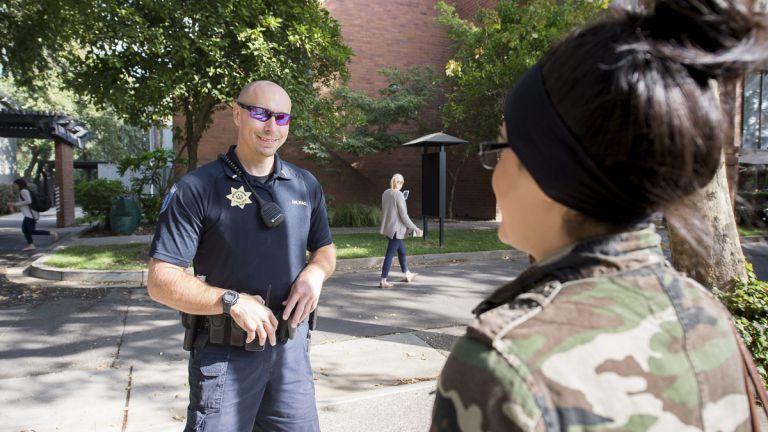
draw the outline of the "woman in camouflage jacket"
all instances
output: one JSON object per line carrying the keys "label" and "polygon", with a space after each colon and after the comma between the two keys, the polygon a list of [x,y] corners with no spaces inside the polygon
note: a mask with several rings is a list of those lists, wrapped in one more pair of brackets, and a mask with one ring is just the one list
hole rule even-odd
{"label": "woman in camouflage jacket", "polygon": [[520,78],[505,103],[501,143],[482,147],[481,156],[495,166],[492,185],[502,214],[499,239],[532,255],[537,262],[512,282],[500,288],[475,309],[477,319],[454,347],[439,380],[432,422],[432,431],[744,431],[752,429],[748,386],[738,345],[726,311],[700,284],[675,271],[665,260],[650,217],[710,182],[719,167],[728,119],[720,109],[717,87],[740,76],[767,57],[765,17],[751,12],[748,4],[733,0],[658,0],[650,13],[618,12],[566,38]]}

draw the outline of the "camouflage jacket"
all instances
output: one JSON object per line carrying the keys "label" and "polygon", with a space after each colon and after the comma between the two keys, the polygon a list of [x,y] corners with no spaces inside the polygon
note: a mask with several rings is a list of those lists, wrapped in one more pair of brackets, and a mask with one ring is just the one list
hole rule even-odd
{"label": "camouflage jacket", "polygon": [[642,431],[749,431],[749,408],[740,356],[724,307],[699,284],[671,269],[661,253],[659,236],[650,228],[609,236],[579,244],[560,257],[531,267],[513,281],[497,290],[474,310],[478,317],[454,347],[439,378],[431,431],[594,431],[601,430]]}

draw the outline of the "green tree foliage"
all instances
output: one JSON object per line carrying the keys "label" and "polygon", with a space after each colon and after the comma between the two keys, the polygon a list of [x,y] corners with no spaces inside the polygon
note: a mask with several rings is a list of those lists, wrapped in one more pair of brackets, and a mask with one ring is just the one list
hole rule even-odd
{"label": "green tree foliage", "polygon": [[[139,0],[132,2],[116,0],[85,1],[59,0],[58,5],[71,20],[67,24],[70,28],[56,48],[65,66],[63,70],[67,86],[99,106],[111,106],[133,124],[148,126],[178,114],[184,115],[184,125],[173,134],[188,155],[188,168],[197,167],[197,143],[211,121],[212,114],[234,98],[245,84],[254,79],[270,79],[283,86],[292,96],[296,118],[292,131],[299,137],[316,146],[328,144],[316,140],[333,137],[335,111],[332,103],[320,97],[321,89],[330,88],[347,75],[346,67],[351,50],[342,43],[339,25],[317,1],[287,0],[281,2],[224,0],[212,2],[207,0]],[[48,13],[39,9],[37,15]]]}
{"label": "green tree foliage", "polygon": [[60,42],[68,39],[70,35],[70,15],[77,12],[76,8],[70,7],[77,5],[76,0],[64,7],[61,0],[3,0],[0,4],[0,63],[3,75],[13,74],[21,84],[29,88],[39,88],[47,85],[47,79],[51,77],[51,71],[60,66],[60,57],[55,53]]}
{"label": "green tree foliage", "polygon": [[768,283],[757,279],[751,264],[747,264],[747,281],[736,281],[733,290],[726,292],[715,289],[713,291],[716,297],[726,306],[733,316],[735,325],[742,337],[747,348],[751,351],[757,367],[764,381],[768,382]]}
{"label": "green tree foliage", "polygon": [[447,101],[440,112],[447,127],[457,131],[462,138],[475,142],[496,138],[502,119],[502,103],[506,94],[520,76],[542,56],[554,42],[570,31],[586,22],[608,6],[607,0],[542,0],[520,1],[501,0],[495,9],[480,9],[473,22],[461,19],[453,6],[442,0],[437,3],[438,22],[446,27],[456,49],[455,55],[446,63],[446,72],[450,89],[447,93]]}
{"label": "green tree foliage", "polygon": [[409,140],[413,134],[405,131],[414,130],[420,134],[425,132],[424,109],[434,101],[442,81],[431,67],[413,67],[405,69],[385,69],[379,72],[386,77],[388,85],[379,90],[379,97],[374,98],[363,92],[344,87],[337,89],[335,96],[343,113],[347,128],[342,146],[343,150],[357,155],[390,149]]}
{"label": "green tree foliage", "polygon": [[[85,125],[92,135],[85,144],[85,150],[81,153],[76,154],[77,157],[92,160],[118,161],[126,156],[143,151],[148,145],[146,133],[142,129],[126,124],[111,107],[98,108],[66,89],[57,75],[48,77],[45,86],[21,87],[10,76],[0,77],[0,93],[6,94],[18,104],[22,109],[49,112],[59,112],[73,117]],[[53,157],[53,144],[52,140],[20,139],[18,151],[18,169],[27,178],[35,177],[39,169],[39,164]]]}

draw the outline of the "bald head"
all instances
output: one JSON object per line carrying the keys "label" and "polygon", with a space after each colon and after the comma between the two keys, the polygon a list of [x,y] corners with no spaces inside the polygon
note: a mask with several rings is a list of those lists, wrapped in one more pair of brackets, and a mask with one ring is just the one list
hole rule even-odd
{"label": "bald head", "polygon": [[[249,105],[261,103],[258,101],[270,101],[275,102],[283,108],[276,111],[290,113],[291,101],[290,97],[286,91],[280,86],[273,82],[265,80],[260,80],[251,82],[244,87],[239,94],[238,100]],[[266,108],[272,109],[271,107],[263,106]],[[287,112],[285,109],[287,102]]]}
{"label": "bald head", "polygon": [[[272,158],[277,150],[285,143],[289,132],[289,124],[278,125],[275,115],[291,113],[291,100],[287,92],[281,86],[269,81],[254,81],[245,86],[240,93],[236,103],[232,105],[234,122],[238,130],[238,141],[237,152],[241,160],[268,159]],[[252,113],[250,108],[243,108],[242,105],[261,108],[267,110],[269,117],[265,118],[263,114]]]}

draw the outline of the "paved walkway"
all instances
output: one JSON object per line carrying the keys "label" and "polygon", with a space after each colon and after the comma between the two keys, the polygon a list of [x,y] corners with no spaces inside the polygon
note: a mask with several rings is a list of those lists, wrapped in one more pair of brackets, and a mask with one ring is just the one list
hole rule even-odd
{"label": "paved walkway", "polygon": [[[0,431],[98,431],[173,432],[183,430],[187,400],[186,370],[187,354],[181,349],[182,333],[177,312],[152,302],[142,287],[85,287],[75,284],[32,282],[31,286],[11,283],[0,273]],[[397,283],[391,291],[377,289],[378,269],[338,273],[327,283],[323,293],[318,331],[313,334],[312,358],[322,430],[327,432],[376,431],[406,432],[427,430],[434,393],[434,379],[442,367],[450,347],[471,319],[470,309],[497,286],[515,277],[528,264],[525,259],[466,262],[417,268],[420,275],[413,284]],[[745,251],[761,273],[768,258],[768,246],[765,242],[745,245]],[[144,238],[116,237],[122,241],[148,241]],[[391,280],[397,281],[398,273],[393,273]]]}
{"label": "paved walkway", "polygon": [[[8,215],[0,216],[0,252],[8,252],[17,251],[26,246],[26,241],[21,231],[21,226],[23,219],[21,212]],[[83,230],[83,226],[67,228],[56,228],[56,212],[54,207],[48,211],[41,214],[37,224],[37,228],[43,230],[55,230],[59,232],[61,236],[60,241],[65,240],[69,237]],[[36,245],[40,249],[44,249],[52,245],[52,239],[48,236],[34,236],[33,239]],[[82,213],[79,207],[76,210],[76,217],[81,217]]]}
{"label": "paved walkway", "polygon": [[[150,300],[142,288],[65,288],[31,289],[13,285],[3,290],[0,342],[0,430],[71,431],[181,431],[186,413],[186,353],[181,349],[182,333],[177,313]],[[435,378],[442,367],[447,351],[471,318],[470,309],[499,284],[512,278],[527,264],[523,261],[498,261],[419,268],[420,275],[413,284],[397,283],[393,289],[384,291],[377,288],[378,271],[353,272],[335,275],[324,288],[319,329],[313,336],[312,360],[314,368],[323,431],[414,431],[427,429]]]}

